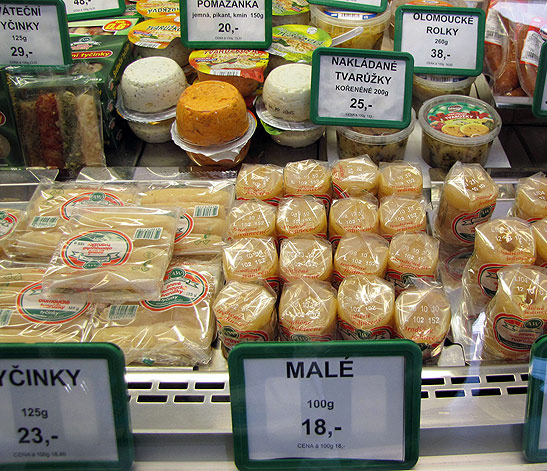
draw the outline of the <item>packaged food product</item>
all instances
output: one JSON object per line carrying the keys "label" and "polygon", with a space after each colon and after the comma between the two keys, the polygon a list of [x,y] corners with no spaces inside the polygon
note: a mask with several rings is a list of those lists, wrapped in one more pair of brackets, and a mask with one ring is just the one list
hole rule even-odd
{"label": "packaged food product", "polygon": [[300,279],[314,279],[322,281],[330,281],[333,271],[333,256],[331,244],[323,238],[315,236],[304,236],[281,240],[279,257],[280,277],[285,282],[294,281]]}
{"label": "packaged food product", "polygon": [[156,300],[107,305],[101,307],[85,340],[95,342],[112,342],[123,350],[126,364],[141,364],[159,366],[174,366],[204,364],[210,360],[212,352],[211,347],[215,332],[212,304],[222,282],[220,258],[204,258],[174,257],[164,275],[160,298]]}
{"label": "packaged food product", "polygon": [[0,257],[7,257],[6,248],[11,243],[18,227],[23,225],[26,216],[25,212],[18,209],[4,208],[0,208]]}
{"label": "packaged food product", "polygon": [[127,121],[130,128],[136,136],[145,142],[152,143],[163,143],[171,140],[171,127],[176,118],[172,117],[165,120],[156,121],[152,121],[144,123],[135,121]]}
{"label": "packaged food product", "polygon": [[279,203],[276,224],[279,239],[309,234],[314,235],[319,235],[326,238],[327,226],[327,214],[324,204],[318,199],[311,196],[301,196],[297,197],[292,197],[282,198]]}
{"label": "packaged food product", "polygon": [[332,196],[331,181],[331,171],[327,163],[321,161],[308,159],[310,160],[305,160],[287,163],[284,170],[284,187],[286,196],[296,196],[311,195],[316,197],[329,203]]}
{"label": "packaged food product", "polygon": [[542,268],[527,266],[510,266],[499,270],[498,275],[499,284],[497,292],[488,305],[486,311],[486,325],[484,339],[484,351],[486,355],[497,359],[526,361],[529,356],[530,349],[534,341],[545,333],[547,321],[547,274]]}
{"label": "packaged food product", "polygon": [[435,228],[440,238],[448,244],[456,246],[466,246],[474,243],[476,227],[481,223],[489,221],[495,208],[499,189],[497,185],[480,164],[464,164],[456,162],[448,173],[443,186],[435,223]]}
{"label": "packaged food product", "polygon": [[338,153],[340,158],[344,159],[361,156],[365,154],[369,156],[377,165],[381,162],[389,162],[395,160],[403,160],[408,139],[414,128],[416,120],[414,111],[412,109],[412,115],[411,122],[407,128],[402,129],[380,128],[354,127],[336,127]]}
{"label": "packaged food product", "polygon": [[280,339],[287,341],[327,341],[336,339],[336,314],[337,308],[336,293],[329,283],[315,280],[299,280],[285,284],[280,298],[279,315]]}
{"label": "packaged food product", "polygon": [[378,191],[378,198],[381,199],[385,196],[388,196],[393,194],[403,196],[414,196],[418,197],[422,195],[423,185],[423,179],[421,170],[418,166],[408,162],[400,161],[394,161],[392,162],[381,162],[379,170]]}
{"label": "packaged food product", "polygon": [[422,105],[426,101],[432,98],[448,94],[469,96],[472,86],[476,80],[476,76],[452,76],[442,75],[420,74],[413,75],[412,100],[412,106],[417,111]]}
{"label": "packaged food product", "polygon": [[309,3],[305,0],[272,0],[272,25],[275,27],[287,24],[298,24],[305,25],[309,24],[310,18]]}
{"label": "packaged food product", "polygon": [[378,188],[379,177],[378,166],[366,155],[339,160],[332,166],[332,184],[335,197],[340,198],[345,198],[350,196],[357,197],[368,193],[376,195]]}
{"label": "packaged food product", "polygon": [[388,282],[376,276],[370,275],[350,275],[344,279],[340,285],[337,296],[338,306],[338,330],[341,337],[346,340],[369,340],[394,338],[393,323],[395,296],[393,288]]}
{"label": "packaged food product", "polygon": [[334,269],[333,284],[338,285],[346,277],[353,274],[366,275],[374,275],[384,279],[386,271],[389,252],[389,245],[387,241],[379,235],[373,234],[353,234],[341,238],[334,256]]}
{"label": "packaged food product", "polygon": [[172,255],[174,238],[180,215],[179,211],[140,207],[91,207],[81,206],[76,209],[66,227],[43,278],[43,288],[52,293],[83,293],[90,301],[103,302],[118,302],[159,299],[163,278]]}
{"label": "packaged food product", "polygon": [[545,42],[545,29],[547,25],[547,7],[543,2],[529,2],[539,4],[540,3],[539,10],[528,17],[526,23],[516,25],[515,32],[514,31],[517,55],[517,73],[521,87],[528,96],[533,97],[537,80],[540,56],[542,47]]}
{"label": "packaged food product", "polygon": [[431,166],[447,170],[458,160],[464,163],[478,163],[485,166],[492,143],[499,133],[502,124],[501,118],[495,109],[485,102],[475,98],[458,95],[445,95],[427,100],[419,110],[419,120],[422,131],[422,159]]}
{"label": "packaged food product", "polygon": [[537,258],[535,264],[543,267],[547,267],[547,217],[533,224],[532,229],[535,238]]}
{"label": "packaged food product", "polygon": [[169,16],[178,17],[180,14],[180,4],[176,2],[167,0],[138,0],[136,3],[136,10],[140,15],[146,19],[166,17]]}
{"label": "packaged food product", "polygon": [[354,233],[365,233],[370,232],[379,233],[378,210],[378,205],[373,196],[368,197],[364,196],[359,198],[353,197],[335,200],[330,209],[329,218],[329,241],[336,245],[342,236]]}
{"label": "packaged food product", "polygon": [[235,186],[237,199],[250,199],[255,198],[265,201],[270,204],[278,206],[280,197],[284,195],[283,178],[283,168],[272,164],[243,164],[238,173]]}
{"label": "packaged food product", "polygon": [[[317,5],[310,5],[311,21],[312,24],[324,30],[331,36],[337,47],[360,49],[381,49],[382,40],[385,32],[389,25],[390,12],[388,7],[383,13],[376,13],[362,12],[339,9]],[[336,38],[352,31],[349,38],[339,43]],[[361,32],[355,28],[362,28]]]}
{"label": "packaged food product", "polygon": [[276,215],[277,211],[276,207],[257,199],[245,200],[237,202],[230,210],[227,221],[228,225],[228,231],[227,233],[228,239],[240,239],[246,237],[276,237]]}
{"label": "packaged food product", "polygon": [[408,289],[399,295],[395,303],[395,330],[397,335],[414,341],[420,346],[424,360],[435,360],[440,354],[450,326],[451,316],[450,304],[442,288],[435,286]]}
{"label": "packaged food product", "polygon": [[266,286],[258,283],[252,283],[233,281],[226,284],[219,293],[214,303],[213,307],[219,337],[222,343],[222,350],[226,357],[234,346],[242,342],[249,342],[272,341],[276,339],[277,329],[277,313],[275,307],[277,298],[274,292]]}
{"label": "packaged food product", "polygon": [[526,178],[520,179],[518,183],[516,193],[513,211],[515,216],[533,223],[543,218],[547,217],[547,178],[544,173],[540,172]]}
{"label": "packaged food product", "polygon": [[396,294],[414,285],[414,282],[417,278],[431,281],[437,280],[437,268],[439,257],[439,241],[425,233],[398,233],[392,239],[389,248],[389,255],[387,265],[386,280],[393,282]]}
{"label": "packaged food product", "polygon": [[427,219],[424,199],[406,196],[390,195],[381,199],[379,210],[379,214],[380,234],[384,237],[389,240],[396,234],[402,232],[422,232],[426,231]]}

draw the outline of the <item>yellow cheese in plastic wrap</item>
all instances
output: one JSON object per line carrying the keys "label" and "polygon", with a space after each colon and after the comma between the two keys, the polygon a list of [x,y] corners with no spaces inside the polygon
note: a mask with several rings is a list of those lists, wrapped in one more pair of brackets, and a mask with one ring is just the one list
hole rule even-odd
{"label": "yellow cheese in plastic wrap", "polygon": [[547,177],[544,173],[540,172],[527,178],[521,179],[518,184],[515,199],[514,209],[513,211],[515,216],[533,223],[538,220],[547,217]]}
{"label": "yellow cheese in plastic wrap", "polygon": [[311,196],[304,196],[300,197],[289,197],[281,199],[278,209],[276,223],[277,232],[279,239],[297,236],[308,235],[318,235],[326,238],[327,226],[327,214],[324,205],[317,199]]}
{"label": "yellow cheese in plastic wrap", "polygon": [[330,281],[333,271],[333,260],[332,247],[330,243],[321,237],[309,236],[305,237],[286,239],[281,242],[279,261],[280,276],[284,282],[293,281],[300,279],[314,279],[322,281]]}
{"label": "yellow cheese in plastic wrap", "polygon": [[532,225],[532,230],[535,238],[537,258],[535,264],[543,267],[547,267],[547,217],[541,220],[536,222]]}
{"label": "yellow cheese in plastic wrap", "polygon": [[285,166],[284,173],[284,184],[286,196],[300,196],[309,195],[314,196],[322,200],[326,207],[329,207],[332,197],[332,188],[331,171],[327,163],[311,159],[294,162],[290,162]]}
{"label": "yellow cheese in plastic wrap", "polygon": [[346,198],[350,196],[357,197],[370,193],[376,195],[378,188],[378,177],[379,179],[378,166],[366,155],[359,157],[338,160],[332,167],[332,178],[333,192],[336,198]]}
{"label": "yellow cheese in plastic wrap", "polygon": [[329,240],[336,245],[342,236],[354,233],[378,233],[379,229],[378,214],[378,207],[374,197],[363,197],[359,198],[355,197],[349,197],[339,200],[335,200],[330,209],[329,216]]}
{"label": "yellow cheese in plastic wrap", "polygon": [[421,197],[423,188],[423,179],[421,170],[417,165],[402,161],[393,161],[391,162],[380,162],[378,185],[378,198],[380,199],[386,196],[392,195]]}
{"label": "yellow cheese in plastic wrap", "polygon": [[7,256],[6,249],[14,239],[16,232],[16,230],[19,226],[24,224],[25,212],[17,209],[5,208],[0,208],[0,257],[4,257]]}
{"label": "yellow cheese in plastic wrap", "polygon": [[172,184],[153,184],[143,190],[140,201],[141,206],[155,206],[172,203],[182,204],[192,202],[209,205],[216,204],[229,209],[234,198],[234,191],[233,182],[222,180],[211,183],[209,182],[193,182],[193,181],[181,183],[176,182]]}
{"label": "yellow cheese in plastic wrap", "polygon": [[426,230],[426,212],[423,200],[406,196],[390,195],[381,199],[379,210],[379,216],[380,234],[384,237],[389,240],[396,234],[402,232],[422,232]]}
{"label": "yellow cheese in plastic wrap", "polygon": [[259,199],[276,206],[278,205],[280,197],[284,195],[283,172],[283,168],[272,164],[243,164],[238,174],[235,186],[236,196],[239,199]]}
{"label": "yellow cheese in plastic wrap", "polygon": [[231,209],[228,215],[228,239],[238,239],[246,237],[276,237],[276,219],[277,211],[276,207],[257,199],[238,201]]}

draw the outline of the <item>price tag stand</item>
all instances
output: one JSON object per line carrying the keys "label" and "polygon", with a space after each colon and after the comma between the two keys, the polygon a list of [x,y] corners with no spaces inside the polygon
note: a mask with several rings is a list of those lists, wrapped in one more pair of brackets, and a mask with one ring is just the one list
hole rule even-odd
{"label": "price tag stand", "polygon": [[228,359],[229,368],[235,459],[238,470],[276,469],[281,470],[314,469],[409,469],[417,462],[419,440],[422,354],[417,344],[406,340],[330,342],[241,343],[232,350]]}
{"label": "price tag stand", "polygon": [[92,470],[125,471],[131,468],[133,461],[133,443],[129,423],[127,392],[124,378],[125,366],[123,354],[119,348],[112,344],[0,344],[0,351],[0,460],[0,470],[38,469],[43,470]]}
{"label": "price tag stand", "polygon": [[542,45],[537,77],[533,100],[532,109],[534,115],[539,118],[547,117],[547,82],[546,78],[547,74],[547,41]]}

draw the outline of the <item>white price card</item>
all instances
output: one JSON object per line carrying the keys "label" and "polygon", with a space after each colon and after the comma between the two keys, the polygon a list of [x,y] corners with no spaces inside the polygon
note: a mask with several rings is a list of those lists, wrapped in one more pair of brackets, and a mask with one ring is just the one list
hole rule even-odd
{"label": "white price card", "polygon": [[547,115],[547,42],[544,42],[541,48],[537,75],[533,99],[532,110],[534,115],[539,118],[546,117]]}
{"label": "white price card", "polygon": [[271,0],[181,0],[181,40],[187,47],[202,48],[235,48],[266,49],[271,45],[272,37],[272,13]]}
{"label": "white price card", "polygon": [[232,350],[229,358],[230,382],[236,463],[239,469],[260,469],[281,466],[285,469],[318,468],[358,461],[380,467],[406,469],[414,465],[418,455],[418,448],[421,353],[417,345],[408,341],[370,341],[366,342],[339,342],[267,344],[240,344]]}
{"label": "white price card", "polygon": [[38,465],[42,469],[56,469],[60,466],[74,465],[80,469],[126,470],[132,465],[132,450],[128,423],[127,396],[123,379],[123,354],[111,344],[62,345],[52,344],[24,345],[20,344],[2,344],[0,356],[0,403],[4,405],[0,410],[0,422],[2,426],[0,437],[0,469],[21,469]]}
{"label": "white price card", "polygon": [[17,0],[12,0],[8,2],[0,2],[0,59],[0,65],[47,65],[53,66],[71,63],[70,45],[64,4],[59,0],[46,0],[29,3],[22,2]]}
{"label": "white price card", "polygon": [[110,17],[123,14],[125,10],[125,4],[124,0],[64,0],[66,6],[68,21],[98,18]]}
{"label": "white price card", "polygon": [[395,23],[395,50],[407,52],[414,56],[415,73],[424,73],[477,76],[482,72],[484,45],[485,13],[480,9],[472,8],[430,7],[411,5],[403,5],[396,10]]}
{"label": "white price card", "polygon": [[311,120],[317,124],[403,128],[409,125],[411,118],[411,100],[413,65],[412,57],[405,53],[334,48],[318,48],[313,52],[312,65],[311,106],[310,113]]}

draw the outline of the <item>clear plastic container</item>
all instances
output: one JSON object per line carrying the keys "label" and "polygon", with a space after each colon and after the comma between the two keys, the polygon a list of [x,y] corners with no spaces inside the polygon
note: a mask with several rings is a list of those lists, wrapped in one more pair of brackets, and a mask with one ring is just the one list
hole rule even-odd
{"label": "clear plastic container", "polygon": [[419,110],[422,104],[429,99],[443,95],[452,94],[469,96],[472,86],[477,77],[436,75],[416,74],[413,77],[412,100],[412,105],[415,110]]}

